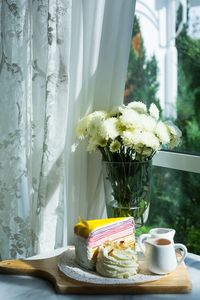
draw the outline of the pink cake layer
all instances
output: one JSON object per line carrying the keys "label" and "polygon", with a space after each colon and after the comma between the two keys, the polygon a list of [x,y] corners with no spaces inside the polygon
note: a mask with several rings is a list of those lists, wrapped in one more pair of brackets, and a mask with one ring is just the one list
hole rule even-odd
{"label": "pink cake layer", "polygon": [[92,234],[92,235],[88,237],[87,241],[87,245],[92,248],[97,247],[103,243],[110,239],[113,240],[118,240],[134,233],[134,227],[132,222],[118,222],[120,223],[116,223],[115,226],[109,226],[109,225],[104,228],[104,230],[100,231],[97,230],[96,235],[94,230]]}

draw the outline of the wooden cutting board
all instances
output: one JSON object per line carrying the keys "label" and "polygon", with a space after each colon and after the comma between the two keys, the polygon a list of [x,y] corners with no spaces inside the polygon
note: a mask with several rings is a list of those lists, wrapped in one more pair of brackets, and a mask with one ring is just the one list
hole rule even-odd
{"label": "wooden cutting board", "polygon": [[76,294],[142,294],[165,293],[187,293],[191,291],[191,284],[187,270],[185,265],[181,264],[173,273],[166,275],[157,281],[147,282],[140,284],[116,285],[99,285],[80,282],[74,280],[68,277],[61,272],[57,266],[61,255],[45,259],[33,260],[5,260],[0,262],[0,273],[3,274],[28,275],[39,277],[49,280],[54,286],[57,293]]}

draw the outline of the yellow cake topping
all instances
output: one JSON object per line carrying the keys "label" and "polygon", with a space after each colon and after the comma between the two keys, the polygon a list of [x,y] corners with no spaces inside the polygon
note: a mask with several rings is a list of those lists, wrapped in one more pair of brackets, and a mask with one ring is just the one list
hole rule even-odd
{"label": "yellow cake topping", "polygon": [[104,226],[108,224],[123,220],[123,219],[127,219],[127,217],[120,217],[118,218],[108,218],[104,219],[88,220],[84,220],[80,219],[80,220],[74,227],[74,231],[76,234],[85,238],[88,238],[89,234],[93,231],[100,227]]}

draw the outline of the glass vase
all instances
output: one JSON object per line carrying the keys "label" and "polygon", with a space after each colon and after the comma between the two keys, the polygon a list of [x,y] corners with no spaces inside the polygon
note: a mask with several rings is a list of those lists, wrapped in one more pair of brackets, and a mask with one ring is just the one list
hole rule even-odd
{"label": "glass vase", "polygon": [[103,172],[104,184],[106,207],[108,217],[126,217],[130,216],[134,217],[136,226],[137,228],[143,226],[148,219],[150,200],[150,186],[151,170],[152,160],[137,162],[139,161],[127,162],[111,162],[103,161]]}

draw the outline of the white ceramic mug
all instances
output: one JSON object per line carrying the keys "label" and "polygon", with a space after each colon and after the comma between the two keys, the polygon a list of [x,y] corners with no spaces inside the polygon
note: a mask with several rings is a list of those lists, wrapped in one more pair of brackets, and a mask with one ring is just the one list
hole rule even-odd
{"label": "white ceramic mug", "polygon": [[[175,244],[170,240],[169,239],[161,238],[149,238],[145,240],[144,244],[144,248],[145,262],[148,269],[152,272],[156,274],[165,274],[174,271],[178,265],[180,265],[184,260],[187,254],[187,249],[184,245],[179,243]],[[177,257],[176,252],[177,249],[181,249],[181,256]]]}
{"label": "white ceramic mug", "polygon": [[168,239],[173,242],[174,237],[175,233],[175,230],[171,228],[154,228],[150,230],[149,233],[145,234],[141,234],[138,239],[138,243],[140,247],[140,248],[144,253],[144,241],[148,238],[163,238]]}

